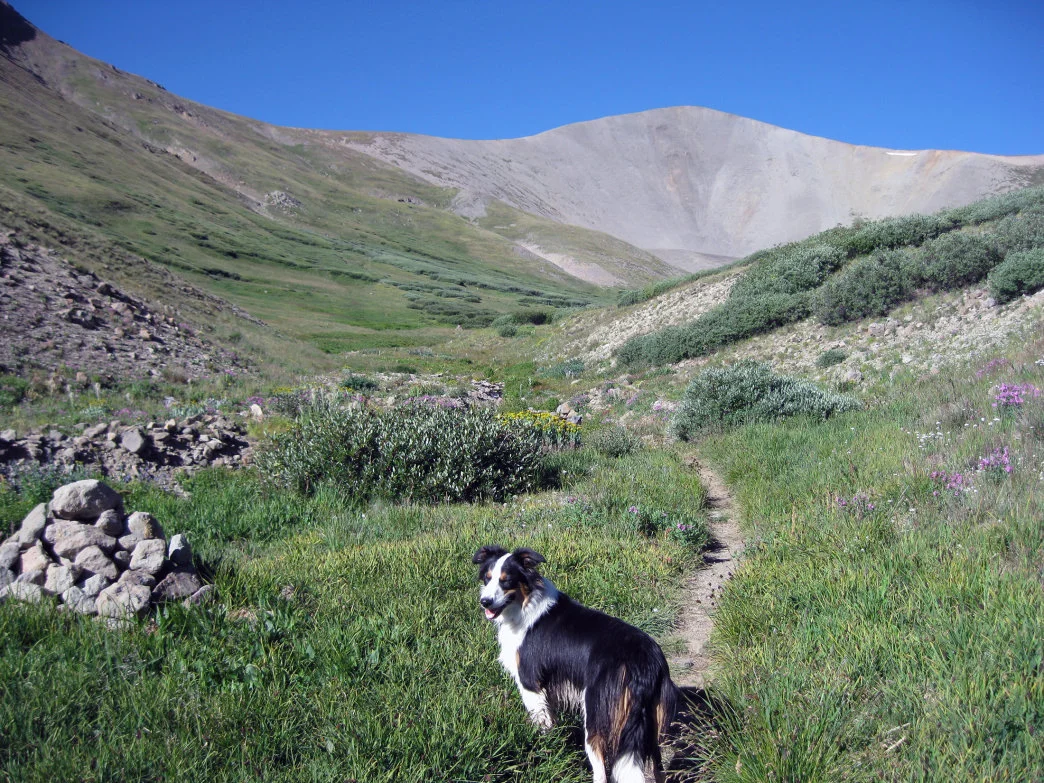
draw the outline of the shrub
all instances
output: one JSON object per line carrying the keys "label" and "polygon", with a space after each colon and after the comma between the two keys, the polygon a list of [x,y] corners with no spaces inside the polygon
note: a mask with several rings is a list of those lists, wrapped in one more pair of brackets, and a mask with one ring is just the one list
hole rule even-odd
{"label": "shrub", "polygon": [[988,278],[991,294],[999,302],[1007,302],[1021,295],[1034,293],[1044,288],[1044,247],[1031,250],[1013,253],[991,271]]}
{"label": "shrub", "polygon": [[0,410],[5,409],[12,408],[20,403],[24,398],[29,387],[29,383],[26,379],[13,375],[0,375]]}
{"label": "shrub", "polygon": [[914,276],[936,291],[953,289],[980,281],[1002,260],[992,237],[954,231],[933,239],[924,245]]}
{"label": "shrub", "polygon": [[374,380],[366,376],[350,373],[341,380],[340,385],[342,389],[357,391],[371,391],[379,388],[379,384]]}
{"label": "shrub", "polygon": [[954,220],[945,213],[934,215],[926,215],[916,214],[868,222],[853,233],[841,239],[839,243],[849,257],[868,254],[884,250],[891,250],[906,246],[919,246],[924,242],[956,227]]}
{"label": "shrub", "polygon": [[816,306],[816,315],[824,324],[835,325],[869,316],[885,314],[895,306],[910,297],[914,290],[914,277],[911,273],[911,265],[908,255],[901,251],[879,251],[867,258],[855,262],[826,282],[819,291]]}
{"label": "shrub", "polygon": [[519,412],[498,414],[496,419],[511,428],[516,429],[528,435],[535,435],[545,447],[559,448],[580,446],[580,429],[578,425],[568,421],[551,412],[528,410]]}
{"label": "shrub", "polygon": [[831,367],[841,363],[847,358],[847,354],[842,350],[838,348],[834,348],[823,352],[816,360],[816,366],[823,369]]}
{"label": "shrub", "polygon": [[845,258],[838,248],[825,244],[815,244],[809,246],[791,245],[769,251],[736,283],[730,294],[730,299],[771,294],[793,294],[817,288],[829,274],[838,268]]}
{"label": "shrub", "polygon": [[362,500],[375,496],[424,502],[494,500],[535,488],[541,475],[542,438],[530,428],[508,426],[488,411],[413,405],[386,411],[363,408],[343,408],[323,399],[306,407],[292,429],[280,435],[260,449],[256,459],[259,469],[280,485],[307,495],[329,482],[355,499]]}
{"label": "shrub", "polygon": [[585,364],[583,360],[578,358],[574,358],[560,362],[545,369],[542,373],[545,377],[552,378],[573,378],[582,374],[585,368]]}
{"label": "shrub", "polygon": [[642,444],[638,437],[622,426],[611,426],[597,430],[587,438],[587,442],[595,451],[606,456],[618,457],[635,452]]}
{"label": "shrub", "polygon": [[994,228],[994,234],[997,247],[1001,254],[1005,256],[1011,253],[1029,250],[1036,248],[1044,248],[1044,212],[1039,209],[1035,209],[1014,215],[1010,215],[999,221]]}
{"label": "shrub", "polygon": [[497,334],[503,338],[508,338],[515,337],[518,333],[518,326],[512,323],[506,323],[497,327]]}
{"label": "shrub", "polygon": [[862,406],[854,397],[825,391],[811,382],[774,374],[767,364],[750,361],[744,361],[730,366],[705,370],[695,377],[686,390],[681,406],[673,422],[674,434],[682,440],[687,440],[711,428],[762,420],[771,420],[797,415],[805,415],[824,420],[834,413],[856,409]]}
{"label": "shrub", "polygon": [[1044,204],[1044,186],[1036,186],[1015,191],[981,200],[968,205],[947,210],[943,215],[960,225],[972,225],[998,219],[1008,215]]}

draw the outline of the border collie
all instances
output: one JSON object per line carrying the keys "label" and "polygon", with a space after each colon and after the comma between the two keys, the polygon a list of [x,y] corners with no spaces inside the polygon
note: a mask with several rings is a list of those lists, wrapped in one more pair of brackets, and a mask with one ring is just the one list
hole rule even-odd
{"label": "border collie", "polygon": [[573,601],[535,570],[546,559],[532,549],[520,548],[511,553],[497,545],[480,548],[473,557],[483,584],[479,600],[487,619],[497,625],[501,664],[514,679],[531,719],[545,730],[553,724],[553,715],[563,708],[577,708],[584,718],[585,750],[593,769],[594,783],[643,783],[646,762],[651,759],[657,783],[665,780],[658,741],[674,715],[679,692],[671,680],[665,656],[654,640],[633,626]]}

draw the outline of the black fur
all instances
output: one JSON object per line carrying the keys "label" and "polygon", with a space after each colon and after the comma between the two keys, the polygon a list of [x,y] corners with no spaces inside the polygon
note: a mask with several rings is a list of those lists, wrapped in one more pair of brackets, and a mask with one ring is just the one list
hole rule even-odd
{"label": "black fur", "polygon": [[[630,752],[643,761],[652,759],[658,780],[662,775],[659,740],[677,709],[678,690],[670,679],[667,662],[658,644],[645,633],[623,621],[584,606],[549,585],[535,569],[545,558],[529,549],[518,549],[504,562],[499,583],[503,596],[495,599],[483,594],[482,605],[504,623],[523,616],[525,602],[554,596],[554,602],[527,627],[517,655],[519,685],[526,690],[544,694],[551,709],[580,706],[575,699],[584,691],[587,740],[603,759],[609,776],[618,758]],[[481,564],[480,579],[486,584],[496,562],[508,552],[500,547],[484,547],[474,554],[474,562]],[[500,616],[515,602],[521,602],[514,615]]]}

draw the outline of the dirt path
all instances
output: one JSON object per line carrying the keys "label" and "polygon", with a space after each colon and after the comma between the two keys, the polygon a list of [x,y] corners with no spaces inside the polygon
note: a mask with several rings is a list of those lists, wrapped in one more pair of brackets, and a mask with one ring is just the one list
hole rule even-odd
{"label": "dirt path", "polygon": [[693,783],[708,779],[704,754],[700,752],[701,735],[712,728],[713,719],[707,704],[704,687],[709,661],[706,648],[713,626],[713,615],[719,595],[734,572],[743,548],[743,540],[732,495],[719,475],[711,468],[694,457],[689,462],[708,491],[708,506],[711,541],[704,553],[704,565],[689,576],[682,595],[677,635],[685,642],[686,650],[668,657],[673,679],[683,691],[685,703],[679,711],[674,740],[663,751],[668,783]]}

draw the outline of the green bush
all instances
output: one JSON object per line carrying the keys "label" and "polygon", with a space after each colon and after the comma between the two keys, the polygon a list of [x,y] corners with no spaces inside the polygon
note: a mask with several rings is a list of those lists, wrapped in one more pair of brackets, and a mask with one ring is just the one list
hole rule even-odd
{"label": "green bush", "polygon": [[988,279],[991,293],[998,302],[1007,302],[1021,295],[1034,293],[1044,288],[1044,247],[1011,254],[991,271]]}
{"label": "green bush", "polygon": [[513,323],[506,323],[497,327],[497,334],[503,338],[511,338],[517,336],[518,332],[518,326]]}
{"label": "green bush", "polygon": [[340,385],[342,388],[356,391],[372,391],[379,388],[379,384],[374,380],[366,376],[352,373],[350,373],[341,380]]}
{"label": "green bush", "polygon": [[962,226],[974,225],[994,220],[1025,210],[1044,205],[1044,186],[1036,186],[1015,191],[981,200],[965,206],[953,208],[944,212],[945,217]]}
{"label": "green bush", "polygon": [[29,383],[26,379],[13,375],[5,374],[0,376],[0,410],[12,408],[20,403],[24,398],[29,387]]}
{"label": "green bush", "polygon": [[825,369],[841,363],[847,358],[847,353],[839,348],[834,348],[823,352],[817,359],[815,363],[817,367]]}
{"label": "green bush", "polygon": [[920,255],[920,264],[915,266],[915,276],[936,291],[949,290],[981,281],[1001,259],[993,237],[953,231],[931,240],[925,244]]}
{"label": "green bush", "polygon": [[1014,215],[1010,215],[999,221],[994,228],[997,248],[1004,257],[1011,253],[1044,247],[1044,213],[1039,208]]}
{"label": "green bush", "polygon": [[632,453],[641,447],[641,439],[622,426],[610,426],[599,429],[587,438],[587,444],[597,452],[606,456],[617,457]]}
{"label": "green bush", "polygon": [[730,299],[773,294],[793,294],[817,288],[829,274],[837,269],[845,259],[840,249],[827,244],[813,244],[808,246],[790,245],[769,251],[736,283],[730,294]]}
{"label": "green bush", "polygon": [[869,316],[885,314],[898,304],[910,298],[914,291],[914,277],[909,256],[901,251],[878,251],[867,258],[856,261],[826,282],[820,289],[815,309],[817,317],[825,324],[835,325]]}
{"label": "green bush", "polygon": [[582,374],[585,368],[585,364],[583,360],[578,358],[573,358],[558,363],[543,370],[541,374],[549,378],[572,378],[577,377]]}
{"label": "green bush", "polygon": [[367,408],[345,408],[322,399],[305,408],[293,427],[259,449],[256,461],[261,472],[279,485],[307,495],[328,482],[358,501],[373,497],[426,502],[496,500],[535,488],[541,475],[542,438],[533,430],[506,425],[488,411],[450,408],[419,404],[386,411]]}
{"label": "green bush", "polygon": [[890,250],[906,246],[918,246],[927,241],[958,226],[951,217],[944,213],[935,215],[925,215],[917,214],[868,222],[853,233],[843,238],[839,244],[848,257],[864,255],[883,250]]}
{"label": "green bush", "polygon": [[774,374],[767,364],[751,361],[744,361],[727,367],[707,369],[694,378],[687,388],[673,425],[674,434],[682,440],[688,440],[712,428],[762,420],[772,420],[797,415],[805,415],[826,420],[831,414],[861,408],[860,402],[853,397],[826,391],[811,382]]}

